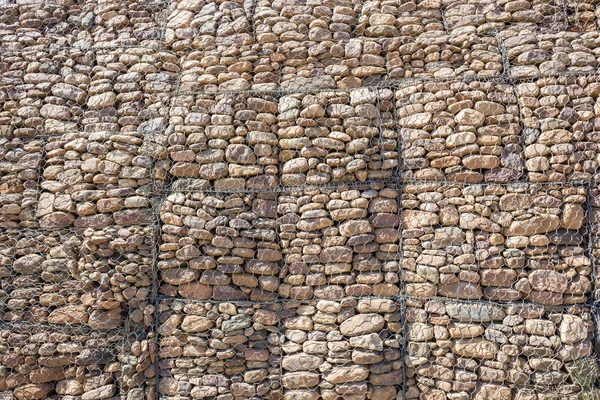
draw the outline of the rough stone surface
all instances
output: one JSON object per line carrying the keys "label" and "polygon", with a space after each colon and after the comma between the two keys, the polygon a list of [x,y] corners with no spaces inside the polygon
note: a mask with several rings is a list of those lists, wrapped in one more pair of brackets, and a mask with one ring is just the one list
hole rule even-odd
{"label": "rough stone surface", "polygon": [[158,264],[160,284],[159,292],[164,295],[198,300],[213,299],[221,301],[236,300],[271,301],[276,299],[279,286],[280,261],[282,257],[281,244],[277,234],[277,208],[275,195],[270,193],[241,195],[213,195],[200,192],[172,193],[162,205],[160,213],[162,222],[162,239]]}
{"label": "rough stone surface", "polygon": [[[216,303],[194,302],[180,303],[176,301],[167,300],[161,302],[158,309],[159,315],[159,366],[161,373],[158,389],[160,396],[170,396],[191,394],[192,398],[205,398],[219,393],[223,396],[240,396],[245,399],[255,396],[270,400],[281,400],[280,371],[280,337],[278,331],[280,304],[276,303],[261,305],[243,302],[234,303],[222,302]],[[294,362],[294,369],[299,366]]]}
{"label": "rough stone surface", "polygon": [[14,254],[14,258],[7,266],[11,272],[6,304],[7,311],[3,317],[4,321],[14,323],[20,322],[88,327],[98,330],[112,330],[122,327],[126,315],[132,325],[139,324],[142,328],[153,324],[153,306],[148,302],[152,289],[152,247],[157,238],[152,227],[88,229],[81,233],[30,231],[16,239],[10,253]]}
{"label": "rough stone surface", "polygon": [[283,358],[283,378],[284,398],[303,398],[312,392],[315,398],[323,399],[349,396],[363,396],[367,393],[379,394],[385,399],[392,399],[396,397],[403,374],[402,370],[403,366],[400,350],[402,326],[400,311],[392,299],[359,299],[346,297],[338,300],[323,300],[307,302],[292,301],[284,303],[282,314],[283,333],[285,338],[282,344]]}
{"label": "rough stone surface", "polygon": [[403,240],[402,278],[406,295],[422,297],[439,296],[467,300],[486,299],[494,301],[513,301],[523,299],[536,303],[551,306],[579,304],[587,301],[592,290],[591,261],[585,251],[587,240],[587,208],[585,187],[557,184],[538,185],[524,183],[504,185],[467,185],[444,183],[415,183],[404,186],[401,202],[403,209],[402,236]]}
{"label": "rough stone surface", "polygon": [[267,189],[277,187],[279,183],[278,142],[276,133],[277,127],[277,99],[271,96],[233,95],[201,96],[186,96],[173,98],[170,120],[172,132],[169,136],[169,156],[173,163],[169,173],[173,176],[192,182],[197,188],[234,191],[245,189]]}
{"label": "rough stone surface", "polygon": [[598,179],[598,139],[594,129],[597,114],[600,110],[596,105],[596,92],[599,87],[596,79],[586,78],[572,82],[564,79],[547,77],[531,82],[517,84],[516,89],[521,107],[521,119],[525,129],[524,145],[525,165],[529,181],[536,182],[590,181]]}
{"label": "rough stone surface", "polygon": [[398,228],[400,224],[398,194],[392,187],[370,186],[361,188],[317,189],[283,193],[279,196],[277,205],[278,217],[277,223],[282,244],[285,264],[279,293],[281,297],[302,300],[315,298],[338,299],[344,296],[373,296],[390,297],[399,293]]}
{"label": "rough stone surface", "polygon": [[[407,304],[407,320],[409,325],[407,364],[407,398],[415,399],[426,394],[434,394],[441,399],[467,398],[480,399],[510,399],[528,394],[528,386],[536,384],[535,393],[553,393],[553,385],[560,384],[566,396],[577,396],[581,389],[570,373],[574,367],[574,361],[588,356],[593,352],[590,309],[584,306],[553,310],[541,305],[505,305],[486,309],[481,304],[478,308],[472,303],[443,300],[409,300]],[[449,385],[434,385],[437,380],[447,381]],[[517,357],[521,362],[515,363],[508,361]]]}
{"label": "rough stone surface", "polygon": [[408,85],[396,91],[396,110],[399,120],[402,149],[403,176],[405,179],[458,181],[467,183],[488,182],[506,182],[513,181],[521,177],[523,166],[518,107],[512,86],[493,82],[477,81],[469,82],[449,81],[447,82],[421,82]]}

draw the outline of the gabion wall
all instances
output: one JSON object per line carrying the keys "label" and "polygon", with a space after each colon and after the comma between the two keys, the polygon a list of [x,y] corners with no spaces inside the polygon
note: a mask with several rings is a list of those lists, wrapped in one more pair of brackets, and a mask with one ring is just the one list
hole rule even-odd
{"label": "gabion wall", "polygon": [[588,400],[600,398],[600,296],[596,266],[600,260],[600,4],[598,0],[0,0],[0,400],[109,400]]}

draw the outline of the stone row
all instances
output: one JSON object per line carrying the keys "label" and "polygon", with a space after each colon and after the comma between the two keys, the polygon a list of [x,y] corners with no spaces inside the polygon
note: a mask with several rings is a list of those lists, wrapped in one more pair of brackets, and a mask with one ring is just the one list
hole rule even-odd
{"label": "stone row", "polygon": [[280,185],[293,186],[386,179],[393,176],[398,164],[397,137],[394,124],[392,91],[362,88],[349,91],[337,91],[312,94],[298,94],[279,97],[240,94],[202,95],[177,95],[173,100],[171,112],[167,151],[173,163],[169,173],[176,178],[189,178],[194,189],[211,189],[222,191],[274,189]]}
{"label": "stone row", "polygon": [[94,331],[51,327],[38,327],[14,325],[1,325],[0,330],[0,397],[19,400],[27,400],[57,398],[87,400],[117,399],[130,400],[149,400],[154,398],[156,391],[156,373],[155,364],[156,346],[154,334],[150,333],[146,336],[128,335],[118,332],[99,333]]}
{"label": "stone row", "polygon": [[134,132],[149,128],[143,126],[156,119],[168,116],[169,98],[176,88],[176,82],[179,75],[178,58],[174,53],[143,47],[133,47],[92,50],[73,48],[57,50],[44,45],[20,51],[0,54],[0,133],[8,138],[17,137],[51,136],[74,132]]}
{"label": "stone row", "polygon": [[158,238],[155,227],[146,226],[114,227],[67,231],[45,231],[27,230],[22,232],[10,231],[2,233],[0,245],[0,321],[7,323],[25,323],[39,326],[50,325],[57,327],[80,327],[99,331],[119,329],[142,331],[153,326],[154,310],[153,302],[155,247]]}
{"label": "stone row", "polygon": [[457,302],[439,299],[435,300],[407,300],[406,309],[407,330],[406,381],[405,399],[446,399],[450,400],[485,399],[578,399],[592,396],[592,386],[587,384],[587,375],[590,383],[597,375],[598,367],[593,348],[593,326],[590,308],[586,306],[562,307],[546,307],[539,305],[514,304],[503,306],[491,303]]}
{"label": "stone row", "polygon": [[403,369],[401,356],[402,334],[401,309],[392,299],[359,299],[347,297],[337,301],[325,300],[309,302],[278,302],[261,305],[245,302],[209,302],[165,300],[159,305],[159,393],[162,399],[218,397],[247,399],[257,395],[270,400],[299,398],[308,399],[334,399],[344,395],[358,398],[394,399],[401,391]]}

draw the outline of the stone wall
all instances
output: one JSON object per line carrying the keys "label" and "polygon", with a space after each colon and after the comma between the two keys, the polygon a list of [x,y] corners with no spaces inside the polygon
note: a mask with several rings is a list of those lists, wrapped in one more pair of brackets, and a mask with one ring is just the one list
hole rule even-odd
{"label": "stone wall", "polygon": [[105,400],[367,400],[568,400],[600,398],[598,264],[600,260],[600,83],[600,3],[595,0],[133,0],[0,0],[0,400]]}

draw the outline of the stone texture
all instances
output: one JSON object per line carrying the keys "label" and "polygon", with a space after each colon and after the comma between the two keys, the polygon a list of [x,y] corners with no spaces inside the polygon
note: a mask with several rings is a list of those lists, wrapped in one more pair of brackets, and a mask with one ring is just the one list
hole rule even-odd
{"label": "stone texture", "polygon": [[[555,309],[541,305],[521,304],[505,305],[492,312],[487,312],[483,320],[475,316],[482,311],[473,309],[474,303],[457,303],[445,300],[407,300],[407,318],[409,329],[421,333],[417,335],[409,335],[407,347],[407,398],[414,399],[432,394],[437,399],[504,399],[523,398],[529,391],[528,386],[536,384],[534,395],[556,393],[556,383],[565,397],[576,398],[583,389],[570,373],[574,366],[573,360],[586,357],[593,352],[590,308],[579,306]],[[455,313],[457,306],[466,308],[459,314]],[[474,318],[469,320],[468,306]],[[443,381],[448,384],[434,384]]]}
{"label": "stone texture", "polygon": [[476,0],[458,1],[442,0],[442,12],[449,31],[471,32],[481,35],[488,35],[493,36],[495,32],[509,28],[517,31],[530,30],[549,31],[554,32],[566,29],[566,16],[560,3],[554,1],[526,2],[488,2],[482,3]]}
{"label": "stone texture", "polygon": [[391,177],[398,163],[397,156],[397,137],[391,112],[392,108],[390,101],[393,95],[390,90],[374,90],[363,88],[345,92],[325,92],[313,94],[284,95],[279,102],[277,135],[279,139],[280,154],[278,159],[281,164],[281,185],[288,186],[320,185],[333,182],[379,180]]}
{"label": "stone texture", "polygon": [[186,178],[174,184],[179,189],[184,189],[192,182],[195,188],[213,188],[220,191],[234,191],[244,189],[267,189],[277,187],[279,183],[278,172],[277,120],[275,116],[277,109],[277,99],[271,96],[235,95],[222,94],[215,97],[201,95],[179,96],[173,99],[170,120],[170,130],[168,152],[173,163],[169,173],[176,178]]}
{"label": "stone texture", "polygon": [[151,202],[149,198],[155,189],[159,192],[162,185],[161,180],[155,185],[154,177],[166,179],[166,169],[163,161],[155,159],[147,150],[153,146],[152,135],[146,136],[141,130],[122,134],[111,134],[107,132],[85,133],[71,133],[49,138],[45,147],[46,159],[42,174],[43,181],[39,184],[42,190],[37,205],[36,215],[39,220],[39,227],[48,230],[65,228],[72,225],[78,228],[101,228],[113,225],[127,225],[150,224],[152,220]]}
{"label": "stone texture", "polygon": [[29,231],[17,239],[14,245],[14,259],[9,267],[12,271],[6,304],[7,310],[3,317],[4,321],[15,323],[22,321],[35,324],[78,325],[100,330],[113,330],[124,326],[125,316],[131,326],[153,326],[153,306],[149,304],[152,281],[152,243],[157,239],[152,227],[90,229],[81,233]]}
{"label": "stone texture", "polygon": [[507,30],[504,34],[504,45],[507,50],[507,56],[511,66],[510,75],[514,78],[525,79],[564,74],[590,74],[597,70],[598,62],[598,56],[594,50],[598,32],[583,33],[562,31],[555,33],[541,33],[533,31],[521,31]]}
{"label": "stone texture", "polygon": [[158,264],[160,284],[159,292],[164,295],[199,300],[211,298],[219,301],[234,300],[270,301],[276,299],[279,286],[280,261],[282,257],[281,245],[276,232],[277,224],[276,220],[277,208],[274,194],[214,195],[198,192],[176,192],[167,197],[160,211],[163,241],[161,245]]}
{"label": "stone texture", "polygon": [[388,40],[380,41],[375,39],[358,37],[343,41],[328,41],[320,42],[312,40],[300,42],[292,41],[285,41],[277,46],[277,57],[282,63],[280,80],[282,89],[290,91],[302,91],[337,88],[345,90],[378,84],[388,79],[388,69],[386,65],[386,58],[389,53]]}
{"label": "stone texture", "polygon": [[501,74],[503,70],[502,58],[496,38],[480,36],[472,33],[452,33],[448,35],[438,30],[424,32],[415,37],[405,36],[396,37],[386,41],[384,47],[387,57],[387,66],[390,79],[415,78],[449,78],[471,76],[489,77]]}
{"label": "stone texture", "polygon": [[35,210],[39,176],[42,163],[42,153],[43,141],[31,138],[16,138],[10,139],[3,137],[0,141],[0,227],[5,228],[31,228],[35,227]]}
{"label": "stone texture", "polygon": [[440,82],[419,82],[408,84],[396,91],[396,110],[399,120],[402,147],[403,175],[404,179],[458,181],[467,183],[488,182],[509,182],[518,179],[522,173],[523,166],[518,107],[512,86],[505,84],[482,81],[463,82],[451,80]]}
{"label": "stone texture", "polygon": [[594,129],[598,107],[596,105],[596,92],[599,86],[595,78],[584,78],[574,81],[558,78],[546,77],[532,82],[517,84],[516,89],[521,107],[521,119],[525,128],[524,144],[525,166],[529,180],[535,182],[591,181],[596,180],[599,166],[597,158],[598,150],[598,139]]}
{"label": "stone texture", "polygon": [[503,185],[466,185],[446,183],[415,183],[404,185],[401,202],[403,209],[403,229],[400,234],[403,240],[402,277],[406,294],[419,297],[440,296],[467,300],[486,299],[494,301],[511,301],[525,299],[531,302],[551,306],[579,304],[587,301],[592,290],[591,261],[585,250],[587,246],[586,201],[586,187],[561,184],[540,185],[523,183]]}
{"label": "stone texture", "polygon": [[289,1],[275,0],[258,0],[253,15],[254,29],[258,43],[264,44],[275,43],[315,41],[316,43],[328,41],[342,41],[350,39],[353,35],[355,24],[360,8],[360,4],[349,0],[332,0],[318,1],[310,0],[306,1],[302,0]]}
{"label": "stone texture", "polygon": [[[152,333],[149,340],[129,340],[116,333],[96,332],[84,330],[61,330],[29,325],[31,326],[3,327],[0,331],[0,346],[3,350],[0,362],[3,372],[0,382],[0,392],[5,396],[19,400],[44,399],[60,396],[67,398],[94,399],[107,399],[119,394],[125,398],[130,391],[144,389],[143,383],[131,381],[132,372],[153,378],[153,365],[149,361],[149,354],[154,352]],[[120,361],[126,359],[129,365],[122,367]]]}
{"label": "stone texture", "polygon": [[346,397],[365,399],[368,394],[378,395],[383,399],[394,399],[399,392],[399,386],[401,382],[403,365],[400,352],[402,326],[400,310],[392,299],[358,299],[350,297],[346,297],[336,300],[323,300],[306,302],[292,301],[283,303],[282,324],[284,340],[282,344],[283,358],[283,377],[284,399],[305,398],[311,392],[315,399]]}
{"label": "stone texture", "polygon": [[284,265],[279,293],[280,297],[301,300],[316,298],[327,299],[338,299],[344,296],[375,296],[390,297],[399,293],[398,276],[398,247],[399,243],[398,228],[400,221],[398,214],[398,194],[394,188],[371,185],[369,188],[308,189],[279,194],[277,207],[278,217],[277,223],[282,244]]}
{"label": "stone texture", "polygon": [[[161,396],[190,395],[194,398],[204,398],[216,395],[245,398],[256,396],[270,400],[281,400],[280,373],[280,337],[278,331],[280,304],[276,303],[259,305],[247,302],[229,303],[189,302],[183,303],[173,300],[166,300],[159,303],[159,366],[161,373],[158,389]],[[210,331],[204,328],[211,326]]]}
{"label": "stone texture", "polygon": [[444,26],[442,21],[441,8],[441,1],[437,0],[412,1],[408,2],[404,1],[390,1],[368,0],[363,2],[360,16],[357,23],[356,31],[357,35],[375,38],[408,37],[414,37],[425,32],[444,32]]}
{"label": "stone texture", "polygon": [[180,92],[197,92],[201,91],[214,92],[240,91],[247,90],[277,90],[280,78],[281,62],[279,55],[271,46],[251,44],[247,45],[229,44],[217,44],[213,38],[205,36],[201,48],[179,57],[179,64],[181,68]]}
{"label": "stone texture", "polygon": [[254,2],[248,0],[215,2],[195,1],[180,0],[171,2],[168,8],[168,18],[166,26],[164,41],[171,48],[180,54],[184,54],[195,49],[201,49],[207,41],[227,45],[244,45],[251,44],[253,39],[249,15]]}

